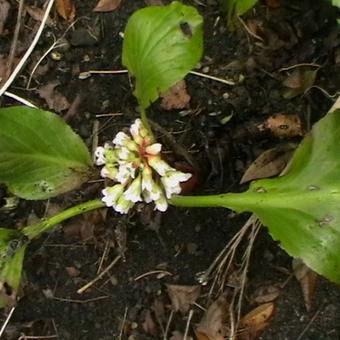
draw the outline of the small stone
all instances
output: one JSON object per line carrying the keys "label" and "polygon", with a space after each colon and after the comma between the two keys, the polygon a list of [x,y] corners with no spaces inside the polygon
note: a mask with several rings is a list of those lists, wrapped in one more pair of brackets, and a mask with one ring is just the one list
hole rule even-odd
{"label": "small stone", "polygon": [[71,41],[70,41],[73,46],[92,46],[97,44],[99,39],[87,30],[83,28],[82,28],[75,30],[72,34]]}

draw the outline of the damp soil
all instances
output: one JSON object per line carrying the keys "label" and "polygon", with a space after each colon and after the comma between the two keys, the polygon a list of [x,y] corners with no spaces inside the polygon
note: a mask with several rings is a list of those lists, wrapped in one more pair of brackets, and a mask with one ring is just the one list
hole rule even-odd
{"label": "damp soil", "polygon": [[[246,190],[248,185],[238,183],[253,160],[265,150],[286,143],[298,143],[310,126],[329,110],[340,84],[340,36],[336,24],[336,11],[325,1],[274,1],[260,2],[243,21],[258,37],[250,34],[240,22],[233,31],[228,30],[225,17],[219,4],[212,0],[207,2],[191,2],[205,18],[205,52],[198,71],[235,82],[234,86],[193,75],[185,77],[191,100],[186,109],[165,111],[157,101],[150,110],[149,118],[156,123],[156,134],[164,142],[168,161],[185,168],[189,166],[195,170],[197,182],[190,189],[192,193],[207,194]],[[162,339],[171,310],[166,284],[197,285],[199,274],[207,270],[225,246],[250,217],[246,214],[237,215],[226,209],[190,209],[170,207],[166,213],[158,214],[147,207],[139,206],[133,213],[123,217],[107,209],[65,222],[30,246],[25,262],[25,274],[21,297],[8,326],[4,339],[17,339],[22,335],[47,337],[54,335],[59,339]],[[99,144],[109,139],[138,116],[137,103],[132,94],[130,82],[126,74],[98,74],[82,80],[77,76],[84,71],[121,69],[122,32],[130,15],[136,10],[147,5],[142,1],[124,1],[117,10],[107,13],[94,13],[95,0],[75,1],[77,22],[66,32],[69,24],[54,14],[55,25],[46,28],[25,69],[11,87],[11,91],[45,109],[52,109],[36,90],[57,80],[56,91],[75,106],[72,110],[62,109],[58,112],[83,138],[91,149],[93,142],[93,126],[98,124]],[[292,275],[292,260],[268,234],[263,226],[254,243],[245,290],[242,315],[254,308],[251,297],[256,288],[271,285],[282,285],[281,295],[274,301],[275,314],[259,339],[340,339],[340,288],[320,277],[311,310],[307,311],[300,285]],[[47,202],[20,201],[17,208],[0,214],[2,227],[19,226],[99,195],[103,185],[97,172],[91,181],[78,190]],[[282,68],[318,68],[313,87],[287,99],[284,81],[290,73]],[[188,335],[194,337],[193,328],[205,314],[199,306],[205,308],[223,292],[235,290],[228,275],[224,284],[218,282],[209,299],[208,294],[216,273],[212,273],[195,305]],[[266,119],[277,114],[294,115],[301,120],[303,128],[299,132],[281,136],[261,128]],[[26,14],[25,29],[19,37],[19,58],[38,24]],[[15,7],[6,25],[9,34],[0,40],[0,54],[6,55],[9,50],[16,19]],[[184,333],[189,314],[175,313],[168,332],[169,340],[174,331]],[[63,36],[63,45],[47,55],[32,78],[29,91],[26,87],[33,67],[55,40]],[[81,294],[76,291],[98,275],[98,269],[107,267],[119,254],[121,259],[104,276]],[[247,237],[241,245],[232,264],[232,271],[238,268],[248,242]],[[9,98],[3,98],[1,104],[5,106],[17,104]],[[43,1],[26,1],[40,8]],[[166,130],[157,129],[157,124]]]}

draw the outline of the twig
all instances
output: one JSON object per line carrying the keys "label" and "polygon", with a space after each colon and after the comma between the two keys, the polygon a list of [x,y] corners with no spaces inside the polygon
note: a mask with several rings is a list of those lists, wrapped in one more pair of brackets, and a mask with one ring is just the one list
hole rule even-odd
{"label": "twig", "polygon": [[19,97],[19,96],[7,91],[5,91],[4,94],[6,96],[16,100],[21,103],[25,105],[30,107],[37,108],[36,106],[27,100],[23,98]]}
{"label": "twig", "polygon": [[49,0],[49,2],[38,30],[30,46],[20,61],[17,65],[12,73],[0,90],[0,96],[2,96],[12,83],[24,65],[34,49],[39,40],[43,30],[46,24],[46,22],[49,16],[49,14],[54,3],[54,0]]}
{"label": "twig", "polygon": [[244,21],[240,16],[237,16],[238,19],[248,34],[254,38],[260,40],[262,42],[264,42],[264,39],[253,32],[251,31]]}
{"label": "twig", "polygon": [[118,340],[121,340],[123,335],[124,327],[127,317],[128,307],[125,307],[125,310],[123,318],[120,329]]}
{"label": "twig", "polygon": [[111,243],[107,240],[105,244],[105,248],[104,249],[103,254],[100,261],[97,272],[97,275],[101,272],[104,261],[107,256],[109,252],[109,243]]}
{"label": "twig", "polygon": [[26,340],[33,339],[31,340],[44,339],[42,340],[47,339],[57,339],[58,337],[58,335],[53,335],[37,336],[29,336],[23,335],[19,337],[18,340]]}
{"label": "twig", "polygon": [[[92,75],[93,74],[123,74],[128,73],[128,70],[122,69],[124,70],[91,70],[83,72],[80,73],[78,77],[80,79],[86,79]],[[235,82],[220,78],[202,73],[194,71],[190,71],[189,74],[205,78],[219,82],[232,86],[235,85]]]}
{"label": "twig", "polygon": [[153,271],[147,272],[143,274],[140,275],[133,280],[136,281],[137,281],[143,278],[151,275],[158,274],[162,273],[163,274],[172,276],[173,274],[167,271],[161,270],[155,270]]}
{"label": "twig", "polygon": [[166,326],[163,337],[163,340],[167,340],[168,333],[170,328],[171,323],[173,318],[174,312],[175,311],[171,310]]}
{"label": "twig", "polygon": [[297,64],[282,68],[279,69],[278,72],[288,71],[295,68],[302,67],[307,67],[305,66],[320,68],[321,66],[321,65],[313,63],[299,63],[301,64]]}
{"label": "twig", "polygon": [[236,85],[235,84],[235,82],[224,79],[209,75],[202,73],[201,73],[194,71],[192,71],[188,72],[192,75],[193,75],[205,78],[219,82],[232,86]]}
{"label": "twig", "polygon": [[188,319],[186,325],[185,332],[183,338],[183,340],[187,340],[187,338],[189,330],[191,320],[194,313],[194,311],[192,310],[189,311]]}
{"label": "twig", "polygon": [[18,9],[16,26],[15,29],[12,41],[9,55],[7,65],[7,78],[10,75],[12,68],[17,47],[18,39],[20,31],[22,16],[24,5],[24,0],[20,0]]}
{"label": "twig", "polygon": [[79,289],[77,291],[78,294],[81,294],[89,288],[95,283],[101,279],[121,258],[121,255],[118,255],[110,264],[110,265],[103,270],[99,275],[85,285]]}
{"label": "twig", "polygon": [[320,309],[316,311],[316,312],[307,324],[300,334],[296,340],[301,340],[306,332],[307,332],[310,327],[320,313],[321,311],[321,307]]}
{"label": "twig", "polygon": [[109,298],[109,296],[100,296],[96,298],[92,298],[83,300],[75,299],[71,299],[56,297],[54,297],[54,296],[50,298],[58,301],[65,302],[75,303],[84,304],[101,300]]}
{"label": "twig", "polygon": [[11,318],[15,310],[15,306],[14,308],[13,306],[8,314],[6,319],[0,330],[0,338],[1,338]]}

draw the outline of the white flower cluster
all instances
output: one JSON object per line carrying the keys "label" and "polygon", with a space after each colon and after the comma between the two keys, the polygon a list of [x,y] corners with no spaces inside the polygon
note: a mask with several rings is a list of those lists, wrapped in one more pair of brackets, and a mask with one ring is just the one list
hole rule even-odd
{"label": "white flower cluster", "polygon": [[165,211],[168,206],[167,200],[174,194],[179,194],[181,191],[180,182],[186,182],[191,176],[191,174],[178,171],[167,164],[161,157],[161,143],[153,143],[153,139],[146,128],[143,125],[141,119],[136,119],[130,128],[131,137],[123,132],[119,132],[115,137],[111,143],[107,143],[102,147],[97,147],[95,153],[97,166],[104,165],[101,171],[101,176],[113,180],[116,184],[102,190],[103,197],[102,199],[108,207],[112,207],[119,213],[127,213],[132,206],[137,202],[143,201],[147,203],[154,202],[155,208],[160,211]]}

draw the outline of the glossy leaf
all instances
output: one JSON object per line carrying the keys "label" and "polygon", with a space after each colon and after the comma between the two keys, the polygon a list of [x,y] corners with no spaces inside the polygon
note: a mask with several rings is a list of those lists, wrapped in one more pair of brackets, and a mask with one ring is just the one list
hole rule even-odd
{"label": "glossy leaf", "polygon": [[150,6],[139,10],[131,16],[127,25],[124,36],[123,55],[123,63],[128,69],[131,75],[135,76],[135,89],[134,93],[137,98],[142,109],[146,108],[159,97],[160,94],[167,90],[178,81],[184,78],[187,73],[198,63],[201,57],[203,48],[202,17],[198,13],[196,9],[190,6],[186,6],[176,1],[167,6]]}
{"label": "glossy leaf", "polygon": [[91,158],[85,144],[59,116],[49,112],[37,109],[25,107],[0,108],[0,183],[6,184],[11,192],[20,197],[27,199],[45,199],[76,188],[87,179],[91,165]]}
{"label": "glossy leaf", "polygon": [[340,283],[340,164],[339,150],[340,130],[340,109],[328,114],[316,124],[297,149],[294,155],[289,168],[285,175],[272,179],[258,180],[251,184],[249,191],[239,194],[227,194],[207,196],[187,197],[174,197],[170,203],[179,206],[203,207],[220,206],[232,209],[239,212],[250,211],[256,214],[264,225],[268,227],[270,233],[274,239],[279,241],[281,245],[291,256],[302,259],[306,265],[316,272],[335,282]]}
{"label": "glossy leaf", "polygon": [[339,155],[340,125],[340,109],[320,120],[313,128],[311,133],[305,137],[295,153],[290,167],[287,173],[283,176],[273,179],[260,180],[253,183],[248,192],[241,194],[238,200],[243,200],[242,204],[238,204],[234,208],[239,211],[252,211],[258,216],[263,224],[267,226],[274,239],[280,241],[281,246],[292,256],[300,258],[312,269],[333,281],[340,283],[340,159]]}

